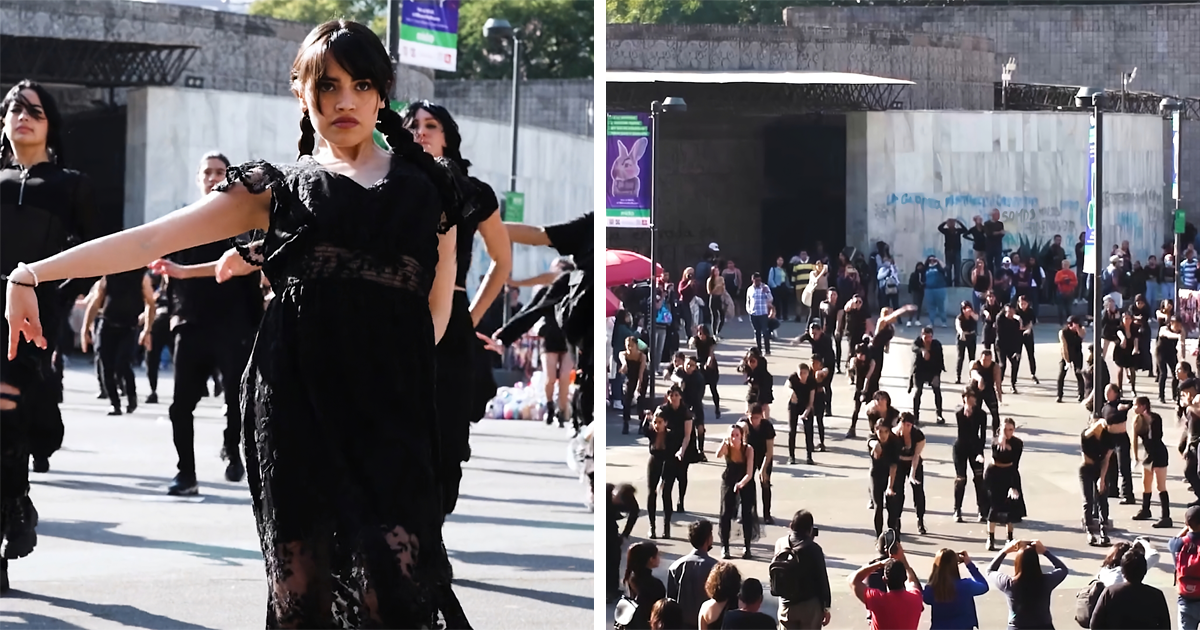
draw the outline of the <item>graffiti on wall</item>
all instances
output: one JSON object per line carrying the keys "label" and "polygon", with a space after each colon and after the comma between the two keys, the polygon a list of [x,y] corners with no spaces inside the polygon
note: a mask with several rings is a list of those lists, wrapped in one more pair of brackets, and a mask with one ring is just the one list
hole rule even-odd
{"label": "graffiti on wall", "polygon": [[[952,217],[969,227],[973,225],[975,216],[981,216],[986,221],[992,209],[998,210],[1006,232],[1003,247],[1015,255],[1041,257],[1057,234],[1062,236],[1063,246],[1071,257],[1079,234],[1086,226],[1086,209],[1080,198],[1062,198],[1058,195],[945,193],[936,194],[892,192],[870,206],[868,221],[871,243],[881,240],[889,243],[898,265],[907,270],[930,255],[944,257],[944,240],[936,227]],[[1162,213],[1162,191],[1147,191],[1143,193],[1109,193],[1105,195],[1107,242],[1117,243],[1127,240],[1135,257],[1143,257],[1157,252],[1163,237],[1163,222],[1157,219]],[[973,245],[964,241],[963,251],[968,257]]]}

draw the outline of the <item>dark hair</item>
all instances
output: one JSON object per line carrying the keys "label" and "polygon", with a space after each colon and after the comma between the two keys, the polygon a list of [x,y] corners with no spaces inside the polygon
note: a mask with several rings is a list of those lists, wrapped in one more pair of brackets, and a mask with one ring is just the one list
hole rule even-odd
{"label": "dark hair", "polygon": [[[392,63],[387,51],[376,35],[367,26],[348,20],[341,19],[328,21],[314,28],[301,44],[291,70],[291,88],[296,95],[306,94],[320,110],[320,101],[316,93],[317,82],[326,75],[328,59],[332,59],[356,80],[369,80],[385,104],[378,112],[376,128],[385,138],[393,153],[415,165],[427,174],[439,192],[444,210],[458,205],[460,196],[451,173],[417,144],[397,113],[390,109],[388,96],[394,82]],[[302,133],[298,144],[299,156],[311,155],[315,147],[315,131],[307,110],[300,121]]]}
{"label": "dark hair", "polygon": [[636,503],[635,494],[636,496],[636,489],[632,484],[624,483],[613,486],[610,484],[610,494],[615,494],[622,505],[632,505]]}
{"label": "dark hair", "polygon": [[659,554],[659,549],[653,542],[638,542],[630,546],[627,551],[625,576],[623,581],[629,589],[630,596],[637,598],[637,588],[633,579],[635,575],[641,573],[650,574],[651,570],[648,566],[649,561]]}
{"label": "dark hair", "polygon": [[684,614],[681,605],[675,600],[667,598],[656,601],[650,613],[650,628],[653,630],[671,630],[684,627]]}
{"label": "dark hair", "polygon": [[1128,583],[1141,583],[1148,569],[1148,563],[1139,546],[1135,547],[1125,554],[1120,563],[1121,572]]}
{"label": "dark hair", "polygon": [[763,405],[760,403],[754,403],[749,406],[749,414],[750,416],[763,414]]}
{"label": "dark hair", "polygon": [[922,334],[933,334],[933,328],[929,326],[927,326],[922,328]]}
{"label": "dark hair", "polygon": [[755,578],[749,578],[744,580],[740,588],[739,599],[743,604],[753,604],[761,601],[763,597],[763,590],[762,583]]}
{"label": "dark hair", "polygon": [[814,525],[814,519],[812,514],[808,510],[800,509],[794,515],[789,526],[790,530],[801,537],[807,537]]}
{"label": "dark hair", "polygon": [[1102,562],[1102,568],[1112,568],[1120,566],[1121,562],[1124,557],[1133,547],[1129,542],[1118,542],[1111,547],[1110,551]]}
{"label": "dark hair", "polygon": [[688,525],[688,539],[693,548],[698,548],[709,540],[713,532],[713,527],[711,522],[706,519],[702,518]]}
{"label": "dark hair", "polygon": [[670,387],[667,392],[667,396],[674,394],[678,394],[682,396],[683,392],[682,388],[676,384]]}
{"label": "dark hair", "polygon": [[682,351],[677,351],[674,355],[673,359],[686,359],[686,353]]}
{"label": "dark hair", "polygon": [[210,159],[216,159],[222,162],[227,169],[231,166],[231,162],[225,155],[218,151],[209,151],[200,157],[201,162],[205,162]]}
{"label": "dark hair", "polygon": [[705,582],[705,592],[709,598],[719,602],[723,601],[728,602],[737,598],[741,587],[742,578],[738,569],[734,564],[726,561],[719,561],[711,570]]}
{"label": "dark hair", "polygon": [[[50,161],[61,166],[65,163],[61,134],[63,122],[55,100],[47,90],[38,83],[27,79],[19,82],[9,90],[0,105],[3,114],[7,114],[14,103],[22,106],[35,118],[45,118],[48,124],[46,140],[46,150]],[[6,166],[12,163],[15,155],[7,134],[1,134],[0,139],[0,166]],[[20,92],[27,90],[35,92],[41,103],[41,116],[35,115],[31,101]],[[4,126],[0,121],[0,130]]]}
{"label": "dark hair", "polygon": [[1014,566],[1013,588],[1014,592],[1033,593],[1043,593],[1044,575],[1040,567],[1039,558],[1036,548],[1031,545],[1025,547],[1015,555]]}
{"label": "dark hair", "polygon": [[904,589],[907,573],[904,563],[894,558],[890,558],[885,564],[883,568],[884,578],[888,591],[899,591]]}
{"label": "dark hair", "polygon": [[404,127],[410,131],[415,128],[417,112],[423,110],[438,121],[442,128],[446,141],[446,145],[443,149],[443,155],[455,163],[465,175],[472,163],[460,155],[462,139],[457,123],[446,108],[427,100],[423,100],[410,103],[399,113]]}

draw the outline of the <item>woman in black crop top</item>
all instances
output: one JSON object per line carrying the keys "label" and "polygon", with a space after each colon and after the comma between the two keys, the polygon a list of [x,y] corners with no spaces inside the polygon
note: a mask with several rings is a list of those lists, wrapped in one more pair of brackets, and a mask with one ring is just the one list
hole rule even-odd
{"label": "woman in black crop top", "polygon": [[[1114,442],[1105,420],[1098,418],[1081,433],[1081,448],[1082,460],[1079,470],[1079,476],[1084,502],[1083,523],[1089,545],[1095,546],[1099,544],[1106,546],[1110,543],[1107,531],[1109,507],[1106,489],[1106,474],[1108,466],[1112,465],[1112,454],[1114,447]],[[1100,535],[1098,542],[1095,532],[1097,528]]]}
{"label": "woman in black crop top", "polygon": [[1169,513],[1169,497],[1166,487],[1166,480],[1168,461],[1168,451],[1163,440],[1163,422],[1160,415],[1151,411],[1149,398],[1142,396],[1135,400],[1135,415],[1133,423],[1135,438],[1133,445],[1135,460],[1139,459],[1138,454],[1140,444],[1143,488],[1141,510],[1132,519],[1137,520],[1151,520],[1150,504],[1152,493],[1152,487],[1156,482],[1162,517],[1152,526],[1156,528],[1169,528],[1173,526]]}
{"label": "woman in black crop top", "polygon": [[717,389],[719,381],[719,370],[715,355],[716,339],[712,336],[707,325],[696,326],[696,335],[689,340],[689,346],[697,351],[697,360],[705,377],[706,382],[713,401],[715,412],[715,418],[719,419],[721,416],[719,395]]}
{"label": "woman in black crop top", "polygon": [[748,388],[746,398],[747,407],[745,412],[749,415],[751,405],[756,404],[762,405],[764,419],[769,419],[769,406],[773,401],[772,387],[773,383],[773,378],[767,370],[767,360],[758,352],[757,348],[750,348],[738,370],[743,373]]}
{"label": "woman in black crop top", "polygon": [[847,343],[850,348],[856,348],[863,343],[867,334],[867,324],[868,312],[862,298],[857,295],[851,295],[845,304],[842,313],[842,319]]}
{"label": "woman in black crop top", "polygon": [[970,385],[963,391],[962,398],[963,404],[955,412],[957,435],[952,450],[955,472],[954,518],[956,522],[963,522],[961,509],[965,494],[968,468],[971,472],[976,495],[977,512],[980,522],[986,522],[987,511],[987,496],[983,481],[984,459],[983,455],[986,442],[986,415],[978,406],[977,401],[978,391]]}
{"label": "woman in black crop top", "polygon": [[1118,368],[1117,375],[1117,387],[1123,390],[1126,376],[1128,376],[1132,390],[1136,395],[1136,369],[1140,362],[1140,350],[1138,340],[1140,333],[1140,328],[1131,312],[1127,311],[1121,315],[1116,333],[1117,338],[1112,351],[1112,358]]}
{"label": "woman in black crop top", "polygon": [[1001,388],[1001,374],[999,364],[993,360],[993,354],[991,350],[985,349],[980,354],[980,358],[971,366],[971,381],[978,392],[977,405],[981,410],[985,403],[990,410],[992,419],[991,430],[993,435],[998,432],[1000,422],[998,409],[1003,396]]}
{"label": "woman in black crop top", "polygon": [[[872,437],[867,440],[867,449],[870,459],[870,491],[872,499],[871,507],[874,511],[874,526],[877,537],[883,532],[885,506],[890,504],[895,493],[897,477],[901,439],[893,433],[890,424],[883,418],[875,420]],[[893,521],[893,512],[889,509],[888,518],[888,527],[895,530],[899,524]],[[903,484],[903,478],[898,481]]]}
{"label": "woman in black crop top", "polygon": [[[896,476],[907,483],[912,489],[914,505],[918,521],[918,532],[923,535],[927,533],[924,521],[926,503],[923,482],[923,452],[926,442],[924,433],[915,426],[915,417],[910,413],[902,413],[899,417],[899,423],[895,430],[899,445]],[[889,505],[889,519],[894,523],[892,527],[899,533],[902,525],[901,521],[905,500],[904,482],[893,485],[894,494]]]}
{"label": "woman in black crop top", "polygon": [[956,375],[956,384],[962,384],[961,380],[964,357],[969,358],[969,361],[974,362],[976,358],[978,322],[978,316],[970,302],[963,301],[960,305],[960,312],[955,322],[957,352]]}
{"label": "woman in black crop top", "polygon": [[1023,449],[1023,441],[1015,436],[1015,421],[1011,418],[1006,418],[1001,432],[994,438],[991,461],[985,472],[984,482],[987,488],[990,508],[988,519],[989,530],[988,539],[988,551],[996,551],[995,540],[995,529],[997,524],[1006,524],[1008,541],[1013,541],[1013,525],[1025,516],[1025,503],[1022,495],[1019,464]]}
{"label": "woman in black crop top", "polygon": [[640,423],[645,404],[645,400],[648,383],[646,376],[648,369],[647,355],[641,351],[636,338],[631,336],[626,339],[625,350],[618,355],[620,366],[620,372],[626,376],[623,394],[623,434],[628,434],[631,415],[635,408],[635,395],[637,396],[636,407],[638,418]]}
{"label": "woman in black crop top", "polygon": [[878,390],[879,381],[875,361],[870,354],[869,344],[861,343],[854,348],[849,374],[855,388],[854,395],[854,409],[851,420],[851,426],[845,437],[853,440],[856,436],[856,427],[861,407],[869,402]]}
{"label": "woman in black crop top", "polygon": [[809,448],[808,459],[808,464],[813,465],[811,454],[811,417],[815,410],[814,405],[817,386],[813,378],[810,366],[806,363],[801,363],[796,371],[788,377],[787,384],[791,392],[788,408],[789,414],[788,463],[793,466],[796,462],[795,457],[795,444],[799,421],[803,421]]}
{"label": "woman in black crop top", "polygon": [[721,480],[721,510],[719,524],[719,533],[724,559],[731,559],[729,545],[732,523],[740,505],[742,512],[742,524],[744,540],[743,558],[751,557],[750,545],[758,536],[758,522],[755,478],[753,473],[754,455],[753,448],[744,442],[746,427],[741,423],[731,425],[729,436],[723,440],[716,455],[717,459],[724,459],[725,465]]}
{"label": "woman in black crop top", "polygon": [[1104,308],[1101,315],[1100,325],[1101,337],[1103,341],[1101,356],[1109,356],[1108,352],[1111,345],[1118,341],[1117,332],[1121,325],[1122,315],[1117,308],[1115,302],[1109,297],[1105,297],[1103,302]]}
{"label": "woman in black crop top", "polygon": [[876,361],[878,369],[882,370],[883,360],[889,344],[895,334],[895,323],[906,313],[916,311],[919,307],[910,304],[895,310],[888,308],[881,309],[880,317],[876,324],[875,332],[871,342],[872,356]]}
{"label": "woman in black crop top", "polygon": [[1159,391],[1159,402],[1165,404],[1165,386],[1169,377],[1172,381],[1172,401],[1177,400],[1179,393],[1179,379],[1176,367],[1181,357],[1186,356],[1186,337],[1181,318],[1171,315],[1166,321],[1160,321],[1155,352]]}
{"label": "woman in black crop top", "polygon": [[1154,369],[1151,339],[1152,335],[1151,324],[1155,318],[1152,308],[1143,294],[1136,294],[1133,299],[1129,311],[1138,327],[1138,336],[1139,358],[1135,369],[1148,372],[1153,376]]}
{"label": "woman in black crop top", "polygon": [[985,295],[982,311],[983,329],[983,345],[985,350],[992,350],[996,343],[997,339],[997,320],[1003,315],[1004,307],[994,292],[988,291]]}

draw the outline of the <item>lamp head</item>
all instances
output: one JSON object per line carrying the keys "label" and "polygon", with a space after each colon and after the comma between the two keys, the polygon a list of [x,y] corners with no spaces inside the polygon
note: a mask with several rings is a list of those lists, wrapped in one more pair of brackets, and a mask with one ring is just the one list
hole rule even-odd
{"label": "lamp head", "polygon": [[1173,112],[1180,111],[1183,109],[1183,104],[1180,100],[1170,97],[1165,97],[1160,101],[1159,110],[1160,115],[1166,115]]}
{"label": "lamp head", "polygon": [[507,20],[503,19],[489,18],[485,23],[483,27],[483,36],[486,38],[493,38],[506,39],[512,37],[513,33],[513,28]]}
{"label": "lamp head", "polygon": [[1083,87],[1078,90],[1075,100],[1076,107],[1080,108],[1084,108],[1096,106],[1103,102],[1104,90],[1100,88],[1087,87]]}

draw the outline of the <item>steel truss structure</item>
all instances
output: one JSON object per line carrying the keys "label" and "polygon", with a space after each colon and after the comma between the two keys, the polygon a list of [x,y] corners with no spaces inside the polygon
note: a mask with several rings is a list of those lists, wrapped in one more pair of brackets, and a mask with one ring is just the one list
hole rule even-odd
{"label": "steel truss structure", "polygon": [[[1009,83],[1005,94],[1003,82],[995,82],[994,106],[996,110],[1037,111],[1077,110],[1075,103],[1075,96],[1080,88],[1076,86]],[[1104,110],[1110,112],[1159,115],[1159,106],[1165,95],[1146,92],[1126,92],[1114,91],[1108,92],[1104,104]],[[1179,100],[1183,106],[1182,118],[1186,120],[1200,120],[1200,97],[1172,97]]]}
{"label": "steel truss structure", "polygon": [[658,82],[654,83],[607,83],[607,108],[611,111],[647,111],[651,102],[669,95],[686,99],[689,112],[747,115],[780,115],[810,113],[830,113],[860,111],[884,111],[903,108],[903,98],[907,84],[772,84],[738,83],[707,84]]}
{"label": "steel truss structure", "polygon": [[198,50],[199,46],[150,44],[133,42],[117,42],[0,35],[0,56],[4,60],[0,68],[0,83],[12,84],[26,78],[43,83],[107,88],[174,85]]}

